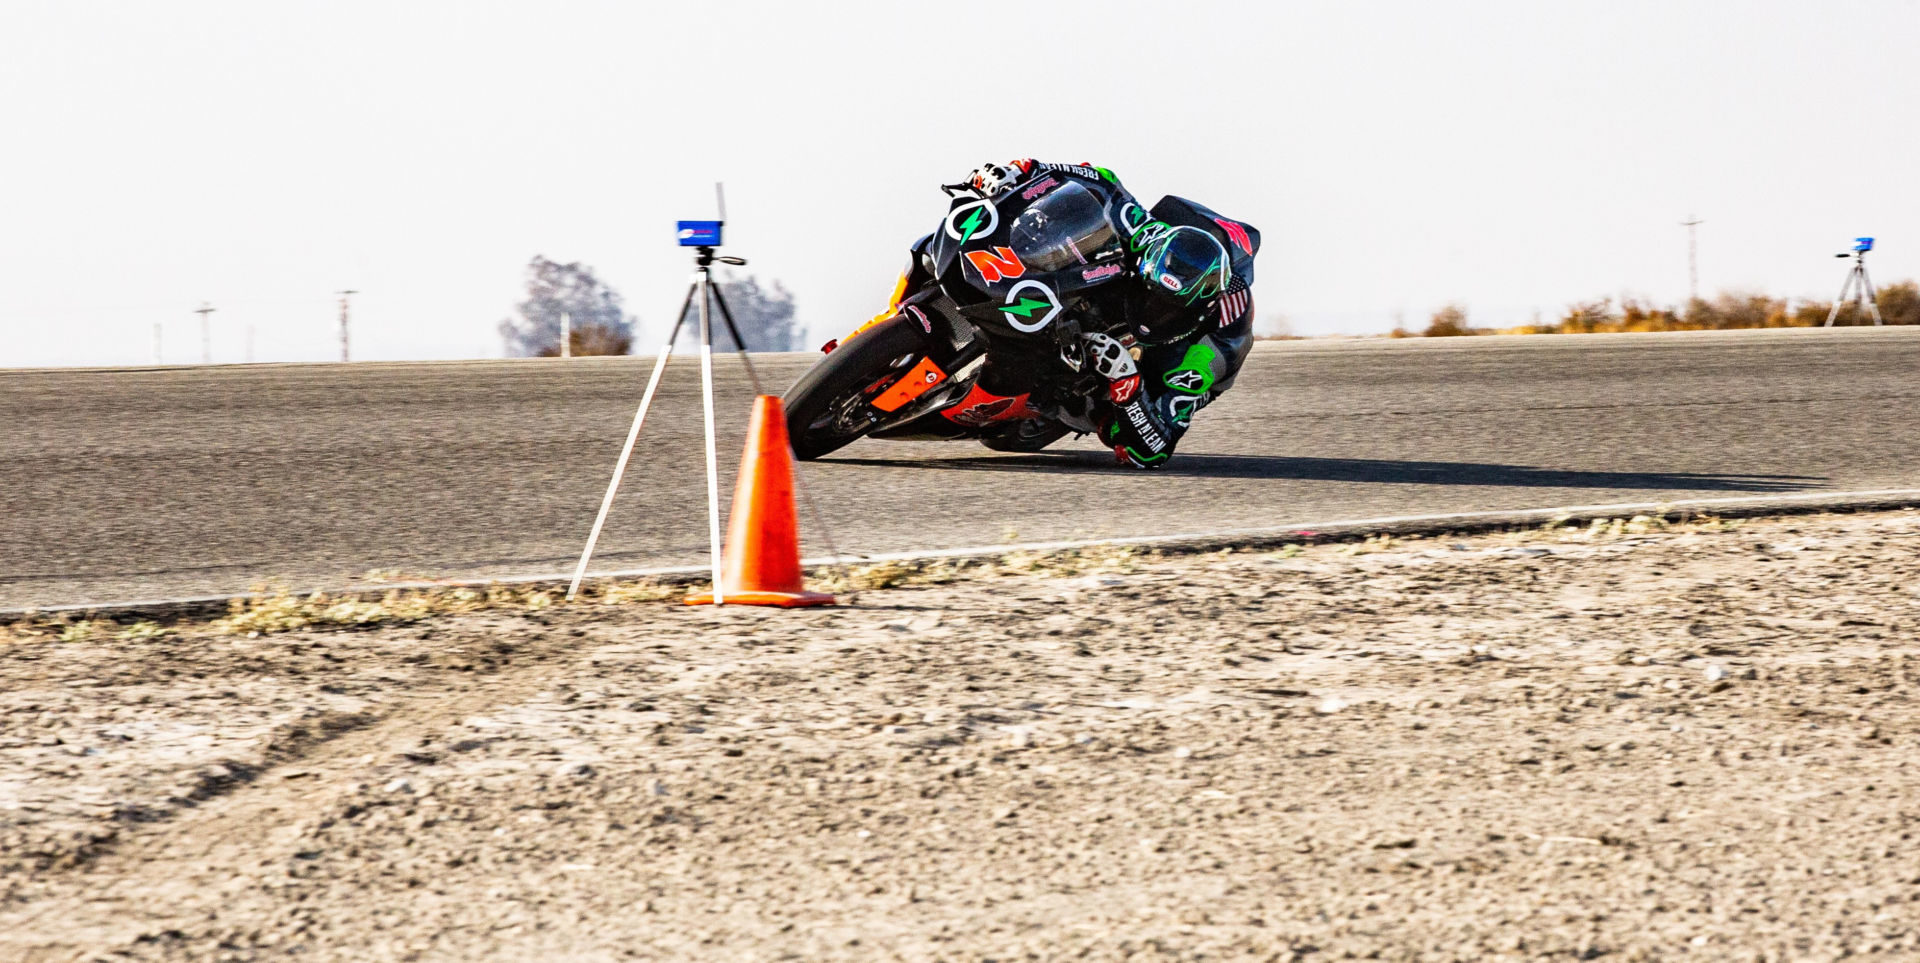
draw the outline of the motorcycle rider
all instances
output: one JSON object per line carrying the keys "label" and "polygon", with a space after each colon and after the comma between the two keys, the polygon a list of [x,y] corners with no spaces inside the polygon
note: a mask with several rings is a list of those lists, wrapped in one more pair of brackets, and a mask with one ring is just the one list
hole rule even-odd
{"label": "motorcycle rider", "polygon": [[1253,258],[1258,249],[1259,231],[1182,198],[1166,196],[1149,211],[1132,198],[1111,171],[1088,164],[1044,164],[1030,158],[980,166],[966,181],[984,196],[992,197],[1038,174],[1093,180],[1118,197],[1109,213],[1128,241],[1131,284],[1119,285],[1127,328],[1119,337],[1099,332],[1082,334],[1086,356],[1107,383],[1106,398],[1098,405],[1100,436],[1121,463],[1142,469],[1164,467],[1197,412],[1230,388],[1251,347],[1253,314],[1251,291]]}

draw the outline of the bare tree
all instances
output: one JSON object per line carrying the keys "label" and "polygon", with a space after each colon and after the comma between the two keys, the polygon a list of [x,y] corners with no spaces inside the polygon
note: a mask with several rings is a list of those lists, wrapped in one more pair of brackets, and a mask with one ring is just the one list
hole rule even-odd
{"label": "bare tree", "polygon": [[630,352],[635,318],[625,312],[621,295],[596,277],[591,268],[577,262],[563,264],[535,255],[526,268],[527,298],[516,306],[516,316],[500,321],[499,330],[510,357],[550,357],[559,355],[563,313],[570,315],[572,355],[623,355]]}
{"label": "bare tree", "polygon": [[[755,276],[735,277],[730,274],[715,281],[739,329],[747,351],[790,351],[800,349],[800,332],[794,323],[795,303],[791,294],[778,280],[764,288]],[[723,321],[714,318],[714,338],[715,346],[733,346]]]}

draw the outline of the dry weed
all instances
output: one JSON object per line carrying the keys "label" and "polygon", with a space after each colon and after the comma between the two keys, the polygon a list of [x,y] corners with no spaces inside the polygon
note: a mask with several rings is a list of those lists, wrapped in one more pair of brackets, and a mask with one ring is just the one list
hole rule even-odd
{"label": "dry weed", "polygon": [[106,635],[112,630],[113,624],[105,620],[84,620],[76,622],[60,624],[55,637],[57,641],[66,643],[91,641]]}
{"label": "dry weed", "polygon": [[1353,556],[1393,550],[1400,546],[1400,542],[1387,533],[1369,536],[1361,542],[1349,543],[1340,549],[1341,554]]}
{"label": "dry weed", "polygon": [[172,634],[173,630],[154,622],[145,620],[134,623],[117,634],[120,639],[128,641],[140,641],[153,639]]}
{"label": "dry weed", "polygon": [[681,589],[662,585],[652,581],[641,580],[618,583],[607,583],[598,590],[598,601],[604,605],[616,605],[664,600],[677,597],[682,593]]}
{"label": "dry weed", "polygon": [[992,560],[989,569],[996,575],[1035,575],[1043,577],[1062,577],[1093,573],[1127,574],[1137,571],[1140,563],[1149,553],[1144,547],[1130,545],[1104,545],[1052,552],[1012,552]]}
{"label": "dry weed", "polygon": [[470,611],[491,605],[507,605],[522,599],[515,592],[496,594],[491,586],[486,596],[467,588],[439,591],[391,591],[376,600],[360,598],[334,598],[318,592],[301,598],[283,586],[256,586],[254,594],[231,601],[228,616],[211,621],[207,628],[217,634],[269,634],[322,626],[348,627],[411,622],[442,614]]}

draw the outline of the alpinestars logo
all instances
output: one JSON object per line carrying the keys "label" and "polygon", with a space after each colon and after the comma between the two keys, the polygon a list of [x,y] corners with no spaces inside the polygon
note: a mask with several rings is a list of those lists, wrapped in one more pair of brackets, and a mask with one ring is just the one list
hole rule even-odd
{"label": "alpinestars logo", "polygon": [[1137,395],[1141,381],[1138,373],[1110,383],[1108,392],[1110,400],[1117,405],[1125,405]]}
{"label": "alpinestars logo", "polygon": [[[1003,306],[998,308],[1004,315],[1009,325],[1021,332],[1030,333],[1046,327],[1062,310],[1059,300],[1052,290],[1042,283],[1032,280],[1022,280],[1013,286],[1005,297]],[[1044,308],[1046,312],[1034,321],[1035,313]],[[1024,296],[1028,291],[1037,292],[1038,297]]]}
{"label": "alpinestars logo", "polygon": [[1170,399],[1169,406],[1172,419],[1175,425],[1184,428],[1190,426],[1193,415],[1199,406],[1200,398],[1189,396],[1178,396]]}
{"label": "alpinestars logo", "polygon": [[1128,237],[1128,246],[1131,251],[1139,252],[1149,245],[1156,239],[1172,229],[1172,225],[1153,219],[1149,213],[1132,203],[1127,203],[1122,206],[1120,214],[1122,225]]}
{"label": "alpinestars logo", "polygon": [[1163,379],[1168,386],[1191,394],[1196,394],[1200,391],[1204,381],[1203,375],[1197,371],[1189,369],[1172,371]]}
{"label": "alpinestars logo", "polygon": [[964,244],[975,237],[989,235],[999,228],[997,210],[987,198],[977,198],[953,208],[949,213],[945,222],[945,230],[948,236]]}
{"label": "alpinestars logo", "polygon": [[967,260],[981,275],[983,282],[991,284],[1009,278],[1018,278],[1025,273],[1024,265],[1012,249],[1005,246],[995,246],[991,252],[984,250],[967,251],[963,254]]}

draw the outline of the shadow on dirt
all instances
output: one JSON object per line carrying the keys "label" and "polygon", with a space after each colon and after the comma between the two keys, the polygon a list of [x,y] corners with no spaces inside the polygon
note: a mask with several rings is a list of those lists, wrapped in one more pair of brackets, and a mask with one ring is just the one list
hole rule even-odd
{"label": "shadow on dirt", "polygon": [[[1156,474],[1172,476],[1459,486],[1749,492],[1768,493],[1812,490],[1826,479],[1817,476],[1713,474],[1678,472],[1615,472],[1570,470],[1506,464],[1210,454],[1183,454]],[[872,465],[906,469],[976,471],[1123,474],[1132,472],[1116,465],[1106,452],[1074,451],[1015,455],[912,460],[901,459],[827,458],[822,464]]]}

